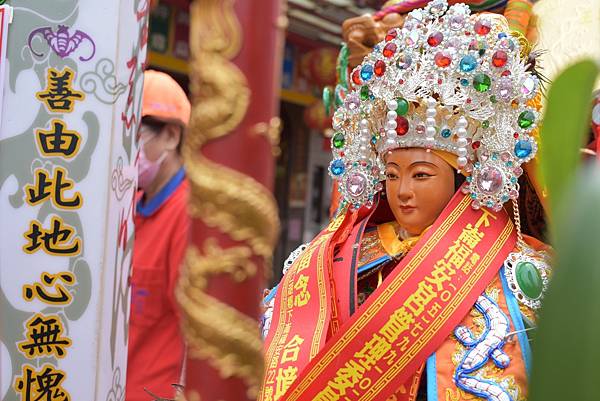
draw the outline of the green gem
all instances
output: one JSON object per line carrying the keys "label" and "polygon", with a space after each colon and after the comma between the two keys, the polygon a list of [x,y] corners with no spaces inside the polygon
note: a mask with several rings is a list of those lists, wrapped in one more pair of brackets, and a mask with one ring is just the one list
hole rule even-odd
{"label": "green gem", "polygon": [[403,98],[398,98],[397,101],[397,105],[396,112],[399,116],[403,116],[407,114],[409,109],[409,104],[407,100]]}
{"label": "green gem", "polygon": [[343,147],[345,143],[345,137],[341,132],[337,132],[333,137],[332,140],[333,146],[337,149],[339,149]]}
{"label": "green gem", "polygon": [[524,295],[531,299],[537,299],[542,295],[543,289],[543,281],[540,273],[532,262],[519,262],[516,267],[515,273],[516,273],[517,284]]}
{"label": "green gem", "polygon": [[480,92],[485,92],[489,90],[491,86],[491,80],[489,76],[485,74],[481,73],[479,73],[474,76],[473,81],[473,85],[476,90]]}
{"label": "green gem", "polygon": [[364,85],[366,86],[362,86],[360,92],[360,99],[364,101],[369,99],[369,90],[368,86]]}
{"label": "green gem", "polygon": [[528,128],[533,124],[535,120],[535,116],[533,112],[528,110],[521,113],[518,118],[518,123],[519,127],[524,128],[522,129]]}
{"label": "green gem", "polygon": [[482,122],[482,127],[486,129],[488,128],[490,123],[488,122],[490,121],[486,120]]}
{"label": "green gem", "polygon": [[497,99],[495,95],[493,95],[490,97],[490,101],[493,103],[497,103]]}

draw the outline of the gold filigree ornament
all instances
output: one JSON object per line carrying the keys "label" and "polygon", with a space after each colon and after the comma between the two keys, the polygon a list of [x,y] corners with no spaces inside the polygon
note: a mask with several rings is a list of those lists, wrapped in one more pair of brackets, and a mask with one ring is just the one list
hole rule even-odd
{"label": "gold filigree ornament", "polygon": [[191,67],[190,84],[192,107],[189,130],[181,150],[191,187],[190,213],[208,227],[215,228],[241,244],[222,249],[214,239],[207,239],[201,249],[189,246],[176,294],[182,310],[184,335],[190,347],[189,356],[207,361],[225,378],[234,376],[242,379],[248,387],[249,396],[256,395],[263,371],[262,346],[257,322],[237,309],[206,293],[206,287],[211,277],[220,274],[230,275],[239,282],[256,275],[257,266],[250,260],[254,253],[269,263],[279,230],[279,223],[275,200],[267,188],[249,176],[210,160],[201,153],[201,147],[208,142],[227,135],[239,125],[247,112],[250,94],[246,78],[231,60],[238,54],[242,44],[241,29],[234,10],[234,0],[205,0],[193,2],[190,9],[191,27],[190,33]]}

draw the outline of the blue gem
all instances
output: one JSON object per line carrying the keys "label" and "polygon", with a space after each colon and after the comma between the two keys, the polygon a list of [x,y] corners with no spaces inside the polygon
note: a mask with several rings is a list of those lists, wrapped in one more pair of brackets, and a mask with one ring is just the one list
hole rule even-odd
{"label": "blue gem", "polygon": [[515,177],[511,177],[510,181],[512,182],[510,183],[514,183],[513,184],[517,182],[519,180]]}
{"label": "blue gem", "polygon": [[376,144],[377,141],[377,137],[374,136],[371,138],[371,142],[372,144]]}
{"label": "blue gem", "polygon": [[471,176],[467,176],[466,179],[466,181],[470,183],[472,181],[472,177]]}
{"label": "blue gem", "polygon": [[480,167],[480,163],[479,162],[475,162],[474,165],[475,168],[479,168]]}
{"label": "blue gem", "polygon": [[473,200],[477,199],[477,194],[475,193],[471,193],[470,196]]}
{"label": "blue gem", "polygon": [[506,167],[513,167],[513,162],[511,161],[506,162]]}
{"label": "blue gem", "polygon": [[491,201],[487,201],[486,205],[489,207],[490,207],[494,206],[494,202],[490,200]]}
{"label": "blue gem", "polygon": [[470,72],[474,71],[478,64],[476,58],[470,55],[465,55],[461,60],[459,66],[461,71],[464,72]]}
{"label": "blue gem", "polygon": [[360,75],[363,81],[367,81],[371,79],[373,75],[373,67],[369,64],[367,64],[363,66],[361,70]]}
{"label": "blue gem", "polygon": [[528,157],[531,154],[532,150],[532,145],[530,141],[524,140],[519,140],[516,144],[514,149],[515,155],[521,159]]}
{"label": "blue gem", "polygon": [[509,200],[509,196],[507,195],[502,195],[501,199],[503,203],[508,201]]}
{"label": "blue gem", "polygon": [[507,36],[507,34],[503,32],[502,32],[498,34],[498,38],[500,39],[508,37]]}
{"label": "blue gem", "polygon": [[341,159],[335,159],[337,160],[333,160],[330,166],[330,170],[331,172],[334,176],[338,176],[343,174],[345,170],[345,165],[343,160]]}
{"label": "blue gem", "polygon": [[451,135],[451,130],[447,128],[445,128],[440,132],[441,136],[445,138],[449,138]]}
{"label": "blue gem", "polygon": [[463,79],[460,80],[461,85],[463,86],[467,86],[469,85],[469,81],[468,80],[463,78]]}
{"label": "blue gem", "polygon": [[498,159],[498,155],[497,153],[493,153],[491,156],[491,158],[493,161],[497,161]]}

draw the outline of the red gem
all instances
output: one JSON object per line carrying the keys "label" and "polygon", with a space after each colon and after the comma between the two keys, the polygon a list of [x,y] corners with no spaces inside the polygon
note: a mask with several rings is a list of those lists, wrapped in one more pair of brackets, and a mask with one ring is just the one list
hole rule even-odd
{"label": "red gem", "polygon": [[467,31],[464,32],[465,36],[470,36],[471,33]]}
{"label": "red gem", "polygon": [[399,115],[396,119],[397,126],[396,129],[396,133],[399,135],[404,135],[408,132],[409,128],[409,124],[408,120],[404,117]]}
{"label": "red gem", "polygon": [[513,135],[513,136],[516,140],[519,136],[519,134],[515,132]]}
{"label": "red gem", "polygon": [[375,75],[380,77],[384,75],[386,69],[386,65],[385,62],[381,60],[377,60],[374,65],[374,71]]}
{"label": "red gem", "polygon": [[383,54],[386,58],[390,58],[391,57],[395,54],[397,47],[395,43],[387,43],[383,50]]}
{"label": "red gem", "polygon": [[361,85],[362,83],[362,81],[360,77],[360,73],[359,69],[355,69],[352,74],[351,79],[352,77],[352,82],[356,85]]}
{"label": "red gem", "polygon": [[469,98],[467,98],[466,101],[469,105],[470,104],[472,100]]}
{"label": "red gem", "polygon": [[480,35],[487,35],[491,30],[491,23],[489,20],[485,19],[480,19],[475,23],[474,28],[475,32]]}
{"label": "red gem", "polygon": [[399,79],[399,84],[403,84],[404,82],[404,80],[403,79]]}
{"label": "red gem", "polygon": [[396,29],[392,29],[388,31],[386,37],[385,36],[385,41],[388,42],[396,38],[397,36],[397,31]]}
{"label": "red gem", "polygon": [[443,38],[443,34],[440,32],[435,32],[428,37],[427,42],[430,46],[434,47],[439,45],[442,42]]}
{"label": "red gem", "polygon": [[493,54],[492,59],[492,64],[496,67],[502,67],[506,65],[508,56],[507,56],[506,52],[502,51],[503,50],[498,50]]}
{"label": "red gem", "polygon": [[479,148],[481,144],[480,141],[476,141],[471,144],[471,145],[473,149],[477,149]]}
{"label": "red gem", "polygon": [[443,81],[442,79],[438,79],[437,83],[440,85],[444,82]]}
{"label": "red gem", "polygon": [[506,71],[503,71],[501,75],[504,77],[512,75],[510,74],[512,73],[508,70],[504,70]]}
{"label": "red gem", "polygon": [[439,67],[447,67],[449,66],[451,62],[451,58],[443,53],[442,52],[438,52],[434,57],[435,64]]}

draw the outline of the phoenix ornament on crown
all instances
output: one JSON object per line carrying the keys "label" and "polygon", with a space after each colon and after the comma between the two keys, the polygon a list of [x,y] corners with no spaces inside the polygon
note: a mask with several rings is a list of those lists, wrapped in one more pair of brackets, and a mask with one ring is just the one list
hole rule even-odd
{"label": "phoenix ornament on crown", "polygon": [[540,90],[540,81],[530,69],[522,41],[511,34],[506,19],[498,14],[472,14],[465,4],[448,5],[446,0],[433,0],[424,8],[409,12],[402,28],[391,29],[385,37],[350,75],[354,89],[347,94],[342,105],[334,112],[332,146],[334,158],[329,169],[331,176],[338,181],[344,203],[354,208],[371,207],[375,196],[383,187],[383,156],[394,148],[424,147],[456,154],[458,167],[468,177],[462,191],[471,195],[473,208],[487,207],[499,211],[504,203],[519,196],[518,178],[523,172],[521,165],[531,160],[536,154],[537,144],[532,131],[537,127],[539,117],[537,109],[529,105]]}

